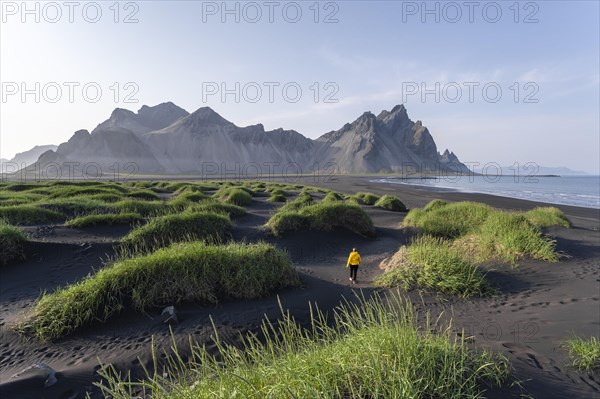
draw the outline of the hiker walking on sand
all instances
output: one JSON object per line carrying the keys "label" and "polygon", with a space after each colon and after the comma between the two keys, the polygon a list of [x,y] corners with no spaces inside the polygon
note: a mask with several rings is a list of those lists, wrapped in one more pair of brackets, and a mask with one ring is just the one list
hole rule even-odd
{"label": "hiker walking on sand", "polygon": [[354,285],[356,282],[357,272],[359,265],[361,261],[361,257],[359,253],[357,252],[356,248],[353,248],[348,258],[347,265],[350,269],[350,280]]}

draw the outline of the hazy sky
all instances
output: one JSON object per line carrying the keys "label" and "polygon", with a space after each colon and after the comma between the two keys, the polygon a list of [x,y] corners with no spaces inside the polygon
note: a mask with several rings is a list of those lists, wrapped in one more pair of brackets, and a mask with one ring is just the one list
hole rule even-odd
{"label": "hazy sky", "polygon": [[422,120],[436,140],[439,150],[452,149],[463,162],[497,162],[504,165],[529,162],[552,166],[566,166],[597,174],[600,168],[599,1],[484,2],[329,1],[282,2],[122,1],[28,2],[26,11],[21,2],[3,1],[0,28],[0,79],[2,83],[0,118],[0,155],[6,159],[37,144],[58,144],[65,141],[78,129],[92,129],[118,107],[137,111],[141,106],[170,101],[190,111],[209,105],[227,119],[241,126],[262,122],[266,129],[291,128],[313,138],[348,123],[369,110],[376,114],[403,102],[412,120]]}

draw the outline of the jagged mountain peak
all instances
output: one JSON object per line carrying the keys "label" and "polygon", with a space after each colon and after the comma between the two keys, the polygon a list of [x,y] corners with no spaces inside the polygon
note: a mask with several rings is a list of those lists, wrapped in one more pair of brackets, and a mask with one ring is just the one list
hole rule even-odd
{"label": "jagged mountain peak", "polygon": [[193,112],[190,116],[190,119],[200,120],[211,123],[222,124],[228,124],[232,123],[225,119],[210,107],[206,106],[207,107],[202,107]]}
{"label": "jagged mountain peak", "polygon": [[162,119],[179,119],[177,118],[188,116],[189,114],[186,110],[180,107],[169,101],[170,102],[165,102],[152,107],[144,105],[138,110],[137,114],[142,117],[157,122]]}
{"label": "jagged mountain peak", "polygon": [[112,112],[109,119],[116,120],[127,118],[135,117],[135,113],[129,110],[122,108],[115,108]]}
{"label": "jagged mountain peak", "polygon": [[101,123],[94,129],[92,133],[106,130],[125,129],[137,134],[141,134],[167,127],[179,119],[188,116],[189,113],[171,102],[167,102],[152,106],[143,105],[136,114],[129,110],[121,108],[115,108],[108,119]]}
{"label": "jagged mountain peak", "polygon": [[334,164],[341,173],[369,173],[401,171],[405,163],[419,164],[423,169],[435,169],[437,164],[457,163],[461,170],[467,169],[449,149],[440,154],[431,135],[421,121],[413,122],[408,116],[406,108],[401,104],[375,115],[369,111],[363,113],[351,123],[344,124],[339,130],[328,132],[314,141],[293,130],[278,129],[267,131],[261,123],[240,128],[207,106],[199,108],[190,114],[169,101],[152,107],[144,105],[136,113],[119,108],[115,109],[109,119],[99,125],[91,134],[84,130],[76,132],[68,142],[61,145],[55,154],[46,154],[45,162],[64,160],[88,161],[97,159],[103,162],[133,159],[139,163],[141,171],[165,171],[169,173],[201,173],[207,164],[225,166],[269,163],[284,168],[288,164],[300,165],[303,171],[315,164]]}

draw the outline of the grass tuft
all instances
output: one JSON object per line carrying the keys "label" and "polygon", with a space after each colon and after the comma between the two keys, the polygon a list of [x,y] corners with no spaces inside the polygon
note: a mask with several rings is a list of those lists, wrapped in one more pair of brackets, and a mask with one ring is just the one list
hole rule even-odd
{"label": "grass tuft", "polygon": [[308,327],[301,326],[289,313],[282,310],[282,317],[276,322],[264,321],[261,333],[244,335],[240,347],[222,342],[216,333],[214,339],[216,354],[205,346],[193,346],[190,361],[183,361],[177,354],[167,357],[167,368],[148,372],[146,381],[132,382],[121,376],[112,367],[101,371],[105,384],[100,385],[103,395],[118,399],[128,399],[142,391],[157,399],[238,397],[252,399],[275,398],[413,398],[417,399],[438,398],[452,399],[467,398],[483,398],[487,387],[501,386],[508,382],[510,369],[507,359],[484,350],[471,350],[466,342],[451,335],[451,326],[427,325],[423,328],[419,328],[413,304],[395,295],[380,296],[376,294],[371,300],[361,299],[357,305],[347,301],[334,310],[334,315],[329,317],[317,308],[310,307],[311,318]]}
{"label": "grass tuft", "polygon": [[214,195],[217,198],[224,202],[240,206],[249,206],[252,202],[252,194],[247,191],[253,192],[251,190],[243,187],[227,187],[218,190]]}
{"label": "grass tuft", "polygon": [[45,294],[37,301],[29,319],[18,327],[19,332],[35,335],[39,340],[52,340],[72,333],[81,327],[96,321],[103,322],[127,308],[144,311],[152,307],[194,301],[213,303],[225,298],[246,299],[261,297],[279,288],[298,284],[298,278],[286,253],[266,243],[244,244],[210,245],[198,242],[172,245],[147,255],[119,260],[77,283],[73,284],[49,294]]}
{"label": "grass tuft", "polygon": [[374,206],[383,208],[391,211],[400,212],[406,212],[407,210],[406,206],[396,197],[391,195],[384,195],[375,202]]}
{"label": "grass tuft", "polygon": [[231,226],[231,222],[228,215],[202,211],[194,211],[190,210],[180,213],[156,217],[143,226],[137,227],[121,240],[122,244],[126,247],[131,248],[137,248],[141,250],[163,247],[175,242],[195,240],[208,240],[212,242],[220,242],[225,238],[226,234]]}
{"label": "grass tuft", "polygon": [[271,196],[266,200],[269,202],[286,202],[287,200],[286,196],[282,194],[271,194]]}
{"label": "grass tuft", "polygon": [[472,263],[464,258],[459,250],[453,247],[451,241],[429,236],[425,236],[414,239],[410,246],[401,248],[397,256],[393,256],[391,264],[387,265],[389,271],[379,276],[376,280],[377,285],[387,287],[400,286],[408,290],[416,288],[422,288],[440,293],[466,298],[474,296],[485,296],[495,292],[486,281],[483,273]]}
{"label": "grass tuft", "polygon": [[12,206],[0,207],[0,219],[4,219],[8,223],[14,225],[30,225],[52,223],[63,221],[66,218],[64,214],[32,205],[16,205]]}
{"label": "grass tuft", "polygon": [[575,337],[565,341],[565,345],[568,351],[568,355],[571,360],[573,367],[579,370],[589,372],[596,372],[600,371],[600,339],[593,337],[586,339],[579,337]]}
{"label": "grass tuft", "polygon": [[137,213],[145,217],[148,216],[153,216],[165,211],[165,203],[161,201],[148,201],[136,199],[127,199],[118,202],[114,204],[115,209],[122,213]]}
{"label": "grass tuft", "polygon": [[149,200],[159,200],[160,196],[156,193],[150,190],[136,190],[128,193],[127,192],[127,197],[136,199]]}
{"label": "grass tuft", "polygon": [[119,214],[106,214],[88,215],[71,219],[64,224],[68,227],[77,228],[85,228],[98,226],[115,225],[132,225],[141,222],[143,219],[141,215],[134,213],[121,213]]}
{"label": "grass tuft", "polygon": [[380,198],[380,197],[372,193],[366,192],[359,192],[354,195],[354,197],[355,197],[363,203],[367,205],[375,205],[375,204]]}
{"label": "grass tuft", "polygon": [[287,208],[287,204],[279,209],[269,220],[266,225],[276,237],[288,232],[306,230],[332,231],[337,228],[342,228],[366,237],[373,237],[375,234],[375,229],[373,223],[367,214],[358,205],[350,204],[338,201],[328,201],[310,205],[301,206],[297,209]]}
{"label": "grass tuft", "polygon": [[24,259],[24,248],[27,238],[23,231],[16,227],[9,224],[4,220],[0,218],[0,264],[5,265],[19,259]]}
{"label": "grass tuft", "polygon": [[533,224],[539,227],[544,228],[554,226],[561,226],[566,228],[570,228],[570,222],[562,211],[555,207],[537,207],[525,213],[525,217]]}
{"label": "grass tuft", "polygon": [[337,193],[332,191],[332,192],[327,193],[324,197],[322,201],[325,202],[329,202],[342,201],[344,198],[341,194]]}
{"label": "grass tuft", "polygon": [[[418,228],[422,236],[414,241],[410,246],[404,249],[403,257],[400,252],[382,263],[383,267],[393,266],[377,279],[379,284],[385,286],[400,285],[408,289],[421,287],[464,297],[486,294],[492,292],[475,265],[497,260],[517,267],[519,260],[527,257],[550,262],[558,261],[561,255],[555,248],[555,242],[543,234],[539,226],[554,223],[564,223],[560,213],[548,209],[525,213],[501,211],[480,203],[470,202],[458,202],[449,204],[435,199],[424,208],[411,210],[403,221],[403,225]],[[532,222],[532,218],[537,220],[537,224]]]}

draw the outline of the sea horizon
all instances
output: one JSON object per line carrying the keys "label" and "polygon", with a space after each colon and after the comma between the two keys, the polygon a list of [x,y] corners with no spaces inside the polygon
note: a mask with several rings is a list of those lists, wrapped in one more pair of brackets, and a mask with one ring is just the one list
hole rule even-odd
{"label": "sea horizon", "polygon": [[399,184],[423,187],[442,192],[452,191],[468,193],[478,193],[545,203],[553,205],[565,205],[596,209],[600,209],[600,175],[539,176],[529,177],[525,176],[479,175],[461,175],[459,176],[439,176],[427,177],[422,179],[391,176],[368,180],[374,183]]}

